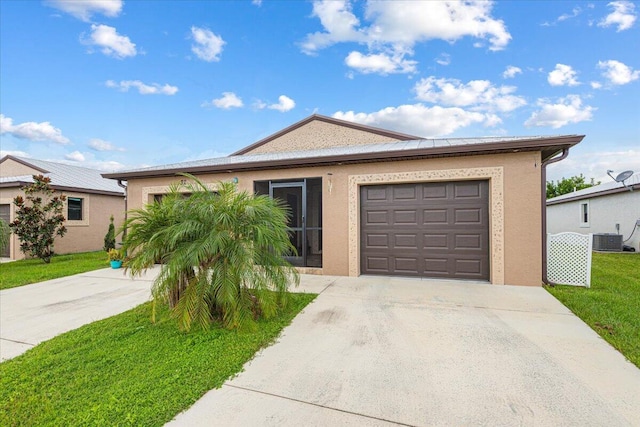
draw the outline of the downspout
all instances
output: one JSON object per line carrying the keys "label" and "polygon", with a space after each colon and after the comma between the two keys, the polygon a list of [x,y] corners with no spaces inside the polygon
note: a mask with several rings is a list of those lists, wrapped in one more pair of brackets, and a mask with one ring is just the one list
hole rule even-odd
{"label": "downspout", "polygon": [[566,158],[569,153],[569,148],[564,148],[561,155],[558,157],[551,158],[546,160],[541,163],[541,179],[542,195],[541,199],[542,219],[542,280],[544,284],[549,284],[547,273],[547,225],[546,202],[546,166],[550,164],[558,162]]}
{"label": "downspout", "polygon": [[[125,225],[127,220],[128,202],[127,185],[123,184],[122,180],[118,179],[117,182],[118,186],[119,186],[124,189],[124,193],[125,197],[124,199],[125,203],[125,215],[124,217]],[[122,241],[124,242],[125,238],[126,240],[127,231],[126,226],[123,230],[123,234]]]}

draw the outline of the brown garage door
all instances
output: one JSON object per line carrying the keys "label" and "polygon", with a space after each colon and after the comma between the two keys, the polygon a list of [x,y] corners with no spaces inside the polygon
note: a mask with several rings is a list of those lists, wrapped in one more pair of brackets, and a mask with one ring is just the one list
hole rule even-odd
{"label": "brown garage door", "polygon": [[[0,219],[4,220],[7,224],[10,222],[10,206],[12,205],[6,204],[0,204]],[[10,248],[8,243],[5,247],[0,247],[0,257],[9,257],[10,255]]]}
{"label": "brown garage door", "polygon": [[489,280],[488,181],[462,181],[456,182],[364,186],[361,189],[361,274],[369,274],[485,280]]}

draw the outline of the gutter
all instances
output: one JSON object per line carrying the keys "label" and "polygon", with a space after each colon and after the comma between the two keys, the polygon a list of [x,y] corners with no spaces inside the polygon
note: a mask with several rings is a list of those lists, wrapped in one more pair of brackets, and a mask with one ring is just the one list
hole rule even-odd
{"label": "gutter", "polygon": [[541,202],[542,224],[542,278],[543,284],[552,284],[548,281],[547,270],[547,225],[546,202],[546,166],[550,164],[558,162],[566,158],[570,152],[568,147],[563,149],[562,154],[558,157],[553,157],[541,162],[541,185],[542,193]]}
{"label": "gutter", "polygon": [[[123,188],[124,192],[125,210],[125,214],[124,219],[126,225],[127,218],[128,206],[128,198],[127,185],[123,184],[121,179],[117,179],[117,185]],[[123,229],[123,238],[122,236],[123,243],[126,238],[127,234],[127,230],[125,226]]]}

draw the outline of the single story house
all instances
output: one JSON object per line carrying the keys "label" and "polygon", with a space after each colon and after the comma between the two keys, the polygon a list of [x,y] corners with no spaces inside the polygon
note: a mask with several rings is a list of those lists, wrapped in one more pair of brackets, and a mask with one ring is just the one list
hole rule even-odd
{"label": "single story house", "polygon": [[546,163],[581,141],[584,136],[463,138],[459,139],[427,139],[314,114],[227,157],[202,160],[103,174],[105,177],[127,182],[128,208],[141,208],[168,190],[169,185],[184,179],[176,173],[185,172],[195,175],[214,189],[219,181],[236,181],[239,189],[279,198],[290,206],[292,214],[289,226],[298,254],[290,259],[302,272],[346,276],[371,275],[411,276],[450,279],[469,279],[493,283],[541,286],[543,279],[543,223]]}
{"label": "single story house", "polygon": [[623,243],[640,251],[640,173],[636,173],[625,181],[626,187],[621,183],[612,180],[598,185],[552,198],[546,201],[547,209],[547,228],[549,233],[572,232],[583,234],[592,233],[596,234],[607,233],[622,235]]}
{"label": "single story house", "polygon": [[[107,233],[111,215],[114,216],[116,227],[123,222],[125,207],[125,190],[115,181],[103,178],[98,170],[47,161],[8,155],[0,159],[0,217],[9,223],[15,219],[15,206],[12,202],[17,195],[25,196],[22,187],[33,182],[33,175],[43,175],[50,178],[52,188],[67,196],[64,214],[66,219],[65,225],[68,230],[64,237],[57,237],[54,244],[54,252],[60,254],[99,250],[104,247],[104,237]],[[21,259],[25,256],[20,250],[20,244],[17,236],[12,235],[8,246],[0,256],[12,259]]]}

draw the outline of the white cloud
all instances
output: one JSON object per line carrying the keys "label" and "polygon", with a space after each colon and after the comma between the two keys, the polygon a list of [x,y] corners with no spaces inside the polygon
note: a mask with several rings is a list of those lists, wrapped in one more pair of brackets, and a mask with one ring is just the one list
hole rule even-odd
{"label": "white cloud", "polygon": [[99,24],[101,25],[91,24],[91,33],[88,39],[81,37],[82,42],[88,45],[94,45],[100,47],[103,54],[119,59],[123,59],[127,57],[132,57],[137,55],[136,44],[131,42],[129,37],[118,34],[115,28],[105,25]]}
{"label": "white cloud", "polygon": [[262,0],[252,0],[252,4],[258,6],[259,8],[262,4]]}
{"label": "white cloud", "polygon": [[281,112],[285,112],[289,111],[295,107],[295,101],[292,99],[284,95],[280,95],[278,99],[279,99],[279,103],[272,104],[267,106],[268,109],[273,109]]}
{"label": "white cloud", "polygon": [[480,123],[491,124],[494,118],[478,112],[467,111],[458,107],[444,108],[439,106],[427,107],[419,103],[411,105],[401,105],[397,107],[388,107],[373,113],[356,113],[352,111],[343,112],[339,111],[333,114],[335,118],[383,128],[391,129],[424,137],[435,137],[448,135],[461,128]]}
{"label": "white cloud", "polygon": [[446,53],[441,53],[438,58],[434,61],[440,65],[445,66],[450,65],[451,61],[451,55]]}
{"label": "white cloud", "polygon": [[599,61],[597,65],[600,69],[604,70],[602,74],[612,85],[624,85],[636,80],[640,77],[640,70],[634,70],[630,67],[619,61],[613,60],[606,61]]}
{"label": "white cloud", "polygon": [[83,162],[85,161],[85,157],[82,153],[78,151],[74,151],[74,152],[66,154],[65,159],[75,162]]}
{"label": "white cloud", "polygon": [[[369,50],[368,54],[351,59],[371,58],[375,55],[383,54],[388,57],[398,57],[402,59],[405,55],[413,55],[413,48],[416,43],[437,39],[452,43],[464,37],[471,37],[489,42],[489,50],[503,50],[511,39],[503,21],[495,19],[491,16],[492,2],[476,0],[465,1],[459,0],[446,2],[407,0],[388,1],[370,1],[365,4],[364,18],[368,25],[363,25],[353,11],[351,0],[316,0],[313,4],[313,16],[319,18],[323,31],[308,34],[300,45],[303,53],[314,54],[320,50],[336,43],[351,42],[366,44]],[[389,66],[369,67],[370,73],[377,69],[389,74]],[[363,61],[355,61],[359,64]]]}
{"label": "white cloud", "polygon": [[534,126],[539,127],[550,127],[556,129],[572,123],[578,123],[584,121],[591,121],[592,115],[596,108],[587,105],[583,105],[582,100],[579,95],[568,95],[567,97],[559,98],[555,104],[545,99],[538,100],[538,106],[542,108],[534,113],[524,122],[525,126],[530,127]]}
{"label": "white cloud", "polygon": [[569,19],[577,17],[582,11],[583,10],[579,7],[574,7],[571,13],[564,14],[558,17],[557,21],[561,22]]}
{"label": "white cloud", "polygon": [[337,42],[351,42],[378,43],[392,45],[399,45],[410,49],[415,43],[435,39],[439,39],[452,42],[466,36],[489,40],[492,50],[501,50],[507,45],[511,37],[506,28],[503,21],[494,19],[491,15],[492,2],[482,1],[452,1],[446,2],[418,1],[368,2],[365,7],[364,17],[370,21],[369,27],[360,27],[360,22],[353,13],[350,1],[316,0],[313,6],[313,15],[319,18],[325,31],[309,34],[302,46],[304,52],[311,53]]}
{"label": "white cloud", "polygon": [[596,81],[592,81],[591,83],[590,81],[590,86],[594,89],[601,89],[603,85],[602,84],[602,83]]}
{"label": "white cloud", "polygon": [[606,174],[606,170],[613,169],[617,172],[628,170],[640,171],[640,150],[634,149],[622,149],[610,151],[603,151],[580,153],[575,151],[581,147],[579,146],[570,151],[569,155],[566,159],[556,163],[550,164],[547,169],[547,179],[556,181],[564,177],[578,176],[581,172],[588,179],[593,178],[597,181],[606,182],[612,182],[611,178]]}
{"label": "white cloud", "polygon": [[204,102],[201,106],[205,107],[212,106],[223,109],[239,108],[244,106],[242,99],[238,97],[235,93],[231,92],[223,92],[223,97],[216,99],[214,99],[210,102]]}
{"label": "white cloud", "polygon": [[502,75],[505,79],[509,78],[513,78],[518,74],[522,74],[522,69],[518,67],[510,65],[505,69],[505,70]]}
{"label": "white cloud", "polygon": [[51,141],[63,145],[69,144],[71,142],[67,137],[63,136],[61,130],[51,125],[50,122],[42,122],[38,123],[34,122],[26,122],[14,125],[12,119],[1,114],[0,115],[0,134],[9,134],[17,138],[30,140],[33,141]]}
{"label": "white cloud", "polygon": [[92,149],[96,151],[125,151],[125,149],[121,147],[117,147],[111,142],[96,138],[89,140],[88,146]]}
{"label": "white cloud", "polygon": [[616,1],[608,3],[609,7],[613,8],[613,11],[599,22],[597,26],[604,27],[608,27],[613,25],[617,25],[617,32],[623,31],[632,28],[637,18],[637,15],[635,11],[635,5],[630,1],[623,0],[621,1]]}
{"label": "white cloud", "polygon": [[123,4],[123,0],[49,0],[44,3],[57,9],[67,13],[83,21],[89,22],[93,14],[101,14],[108,17],[115,17],[119,15],[122,10]]}
{"label": "white cloud", "polygon": [[191,48],[192,52],[199,58],[208,62],[216,62],[220,60],[219,55],[222,53],[223,47],[226,43],[222,38],[208,29],[191,26],[191,32],[194,43]]}
{"label": "white cloud", "polygon": [[465,84],[456,79],[438,78],[431,76],[417,82],[414,89],[419,100],[451,106],[462,107],[471,107],[476,110],[510,112],[526,104],[525,99],[512,94],[517,90],[514,86],[495,86],[488,80],[474,80]]}
{"label": "white cloud", "polygon": [[345,63],[350,67],[364,74],[375,73],[384,75],[394,73],[412,73],[416,72],[416,61],[409,60],[405,60],[402,55],[395,54],[391,56],[385,53],[364,55],[356,51],[352,51],[345,59]]}
{"label": "white cloud", "polygon": [[577,72],[573,70],[571,66],[563,64],[556,64],[555,69],[549,73],[547,79],[550,85],[555,86],[575,86],[580,84],[576,78]]}
{"label": "white cloud", "polygon": [[112,80],[109,80],[104,83],[108,88],[114,88],[127,93],[131,87],[136,88],[141,95],[152,95],[156,94],[165,95],[174,95],[179,91],[178,87],[167,84],[161,85],[156,83],[146,84],[138,80],[131,80],[116,82]]}
{"label": "white cloud", "polygon": [[0,158],[10,155],[13,156],[24,157],[28,158],[31,157],[27,152],[16,150],[0,150]]}

